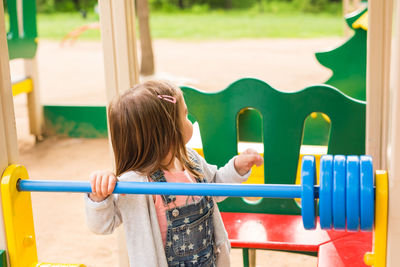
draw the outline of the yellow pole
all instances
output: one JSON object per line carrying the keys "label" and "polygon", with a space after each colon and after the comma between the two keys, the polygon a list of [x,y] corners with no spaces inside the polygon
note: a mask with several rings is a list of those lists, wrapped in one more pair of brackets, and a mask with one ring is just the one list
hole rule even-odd
{"label": "yellow pole", "polygon": [[373,248],[373,252],[366,253],[364,257],[364,261],[368,266],[381,267],[386,267],[387,243],[388,209],[388,176],[387,171],[378,170],[375,177],[376,181],[375,200],[375,220],[374,231]]}

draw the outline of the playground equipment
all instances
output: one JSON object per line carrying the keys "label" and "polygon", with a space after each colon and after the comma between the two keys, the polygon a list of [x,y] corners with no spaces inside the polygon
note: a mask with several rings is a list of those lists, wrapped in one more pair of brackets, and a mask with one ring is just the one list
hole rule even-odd
{"label": "playground equipment", "polygon": [[7,0],[7,7],[9,15],[9,23],[10,27],[7,36],[7,40],[9,52],[9,59],[23,59],[25,70],[25,77],[16,78],[12,82],[12,88],[13,96],[24,93],[27,94],[28,113],[29,119],[30,132],[37,137],[40,137],[43,133],[43,111],[41,106],[38,82],[37,63],[35,58],[37,49],[36,5],[36,1]]}
{"label": "playground equipment", "polygon": [[[329,126],[322,134],[327,136],[327,153],[332,154],[364,154],[365,126],[365,103],[348,97],[333,87],[325,85],[312,86],[297,92],[288,93],[277,90],[260,80],[248,78],[236,81],[223,90],[215,93],[200,92],[196,89],[187,87],[182,88],[189,113],[199,125],[203,149],[199,150],[209,163],[222,167],[229,159],[238,153],[238,136],[241,132],[250,132],[255,128],[262,130],[260,135],[256,137],[263,141],[261,145],[266,165],[253,168],[254,173],[249,179],[249,183],[274,184],[295,184],[297,172],[301,173],[298,163],[303,157],[300,151],[305,137],[305,125],[310,114],[319,110],[330,121]],[[242,198],[226,198],[219,206],[232,246],[243,249],[245,267],[255,262],[255,249],[276,249],[288,251],[305,252],[317,255],[322,244],[332,242],[339,236],[333,230],[329,235],[324,231],[310,233],[303,231],[299,217],[301,210],[294,199],[274,199],[264,198],[254,201]],[[244,110],[250,110],[261,118],[258,124],[243,125],[239,118]],[[247,227],[249,221],[255,223],[251,236],[237,234]],[[271,228],[276,231],[276,235],[268,234]],[[369,248],[360,247],[360,255],[364,251]],[[283,229],[281,225],[289,225]],[[319,161],[320,154],[316,159]]]}
{"label": "playground equipment", "polygon": [[[319,197],[319,204],[321,227],[327,229],[335,228],[344,229],[347,221],[347,229],[352,230],[372,231],[374,219],[374,212],[375,192],[373,184],[373,170],[371,157],[365,156],[358,157],[354,156],[336,156],[326,155],[321,160],[320,172],[321,186],[313,185],[316,178],[316,168],[314,156],[304,156],[301,170],[302,176],[302,185],[255,185],[201,184],[118,182],[113,193],[120,194],[163,194],[186,195],[241,196],[257,196],[271,198],[302,198],[302,212],[304,227],[311,230],[316,228],[315,202]],[[11,165],[4,171],[1,188],[3,208],[8,246],[8,250],[11,266],[54,266],[37,264],[37,258],[30,196],[30,192],[91,192],[90,182],[52,181],[29,181],[26,169],[20,165]],[[375,266],[384,266],[386,252],[384,246],[379,250],[366,256]],[[378,210],[376,221],[383,221],[381,227],[386,226],[386,213],[387,207],[377,201]],[[387,200],[387,183],[379,182],[376,189],[378,201],[382,198]],[[341,198],[342,206],[338,205],[332,207],[331,202],[336,201],[335,197],[346,191],[346,196]],[[376,238],[385,240],[386,229],[380,229],[376,227],[376,234],[382,234]],[[85,266],[83,265],[67,265],[71,266]],[[378,179],[387,179],[387,177],[382,177]]]}
{"label": "playground equipment", "polygon": [[[390,43],[392,32],[390,27],[393,10],[398,14],[400,10],[400,3],[396,0],[397,6],[393,9],[389,0],[378,1],[373,0],[369,2],[369,12],[370,20],[368,40],[367,91],[368,104],[367,108],[366,145],[368,154],[374,155],[374,164],[378,169],[387,164],[390,174],[390,203],[388,231],[387,239],[388,249],[386,256],[387,267],[398,266],[400,257],[398,253],[399,240],[396,228],[399,224],[396,208],[400,197],[399,193],[398,179],[400,168],[396,163],[400,155],[400,147],[398,143],[399,130],[400,99],[398,94],[400,82],[400,78],[397,74],[391,77],[393,90],[389,91],[389,70],[396,72],[400,61],[399,44],[399,27],[395,28],[393,32],[394,39],[392,63],[390,66]],[[132,52],[134,45],[134,31],[127,30],[127,28],[134,29],[134,14],[131,0],[115,1],[101,0],[100,3],[105,52],[106,79],[109,99],[123,89],[131,87],[137,80],[137,70],[134,63],[136,58]],[[0,169],[5,169],[9,164],[17,162],[15,129],[13,125],[13,112],[8,65],[3,63],[8,61],[7,51],[0,50],[0,98],[2,109],[0,109],[0,146],[5,149],[0,150]],[[328,259],[328,262],[320,262],[320,266],[340,266],[343,262],[332,263],[336,258],[332,258],[332,253],[345,249],[346,253],[352,253],[353,247],[343,247],[343,241],[354,241],[354,234],[343,236],[329,243],[322,242],[319,252],[320,259]],[[0,43],[5,46],[5,34],[2,8],[0,9]],[[367,244],[371,245],[370,236],[359,236],[355,246]],[[224,217],[225,222],[239,220],[247,220],[251,217],[244,218],[241,213],[237,213],[228,218]],[[5,235],[0,235],[0,245],[6,249]],[[281,229],[285,222],[293,223],[288,214],[280,225]],[[386,241],[382,243],[375,243],[377,250],[382,248]],[[376,180],[378,189],[381,179],[378,172]],[[399,17],[395,17],[395,24],[400,25]],[[387,149],[389,137],[391,141],[390,150]],[[390,112],[388,106],[390,98],[392,102]],[[367,256],[367,261],[371,264],[372,257]],[[263,222],[268,222],[268,218],[265,214]],[[391,161],[386,163],[386,154]],[[230,237],[235,237],[229,228]],[[376,195],[377,201],[382,198]],[[268,229],[272,229],[272,234],[275,229],[266,227]],[[274,158],[267,157],[267,161]],[[272,161],[273,165],[277,161]],[[0,225],[4,221],[0,220]],[[0,226],[4,230],[4,225]],[[265,244],[255,244],[260,246]],[[275,244],[277,248],[280,244]]]}

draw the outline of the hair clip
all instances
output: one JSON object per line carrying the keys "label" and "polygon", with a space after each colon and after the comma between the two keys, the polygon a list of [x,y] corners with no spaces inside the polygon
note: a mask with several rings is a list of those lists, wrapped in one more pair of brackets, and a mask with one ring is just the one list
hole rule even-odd
{"label": "hair clip", "polygon": [[157,95],[158,98],[165,100],[174,104],[176,103],[176,98],[172,96],[168,95]]}

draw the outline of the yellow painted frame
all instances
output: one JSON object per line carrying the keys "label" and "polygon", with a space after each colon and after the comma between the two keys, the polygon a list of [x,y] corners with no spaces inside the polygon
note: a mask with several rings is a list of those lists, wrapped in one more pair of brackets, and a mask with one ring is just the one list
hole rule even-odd
{"label": "yellow painted frame", "polygon": [[388,192],[389,194],[388,185],[388,175],[387,171],[377,170],[376,173],[375,205],[375,218],[373,244],[373,252],[369,252],[364,255],[364,261],[367,265],[377,267],[385,267],[386,265],[387,246],[388,214],[388,198],[389,200]]}
{"label": "yellow painted frame", "polygon": [[22,165],[12,165],[5,169],[1,183],[1,194],[3,206],[3,212],[10,265],[14,267],[22,267],[35,266],[38,260],[37,257],[37,252],[32,210],[31,195],[29,192],[19,192],[17,189],[17,183],[19,179],[29,179],[27,171]]}
{"label": "yellow painted frame", "polygon": [[28,78],[17,82],[12,85],[12,92],[13,96],[15,96],[24,93],[29,93],[33,91],[33,83],[32,79]]}
{"label": "yellow painted frame", "polygon": [[11,165],[4,171],[1,182],[1,195],[3,206],[3,215],[4,219],[9,258],[11,267],[57,267],[86,267],[82,264],[67,264],[45,263],[38,263],[36,241],[34,227],[31,197],[31,192],[21,192],[17,190],[17,184],[20,179],[26,180],[29,179],[28,173],[24,166],[20,165]]}

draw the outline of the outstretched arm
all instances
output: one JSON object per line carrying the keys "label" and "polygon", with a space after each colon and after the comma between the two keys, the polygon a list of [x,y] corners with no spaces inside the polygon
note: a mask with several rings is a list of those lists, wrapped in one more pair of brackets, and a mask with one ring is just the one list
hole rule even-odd
{"label": "outstretched arm", "polygon": [[263,158],[256,151],[252,149],[248,149],[239,155],[234,157],[224,166],[218,169],[216,165],[212,165],[207,163],[204,158],[199,155],[195,150],[189,149],[188,151],[198,160],[206,178],[208,182],[221,183],[238,183],[246,181],[250,174],[251,167],[254,165],[260,166],[263,162]]}

